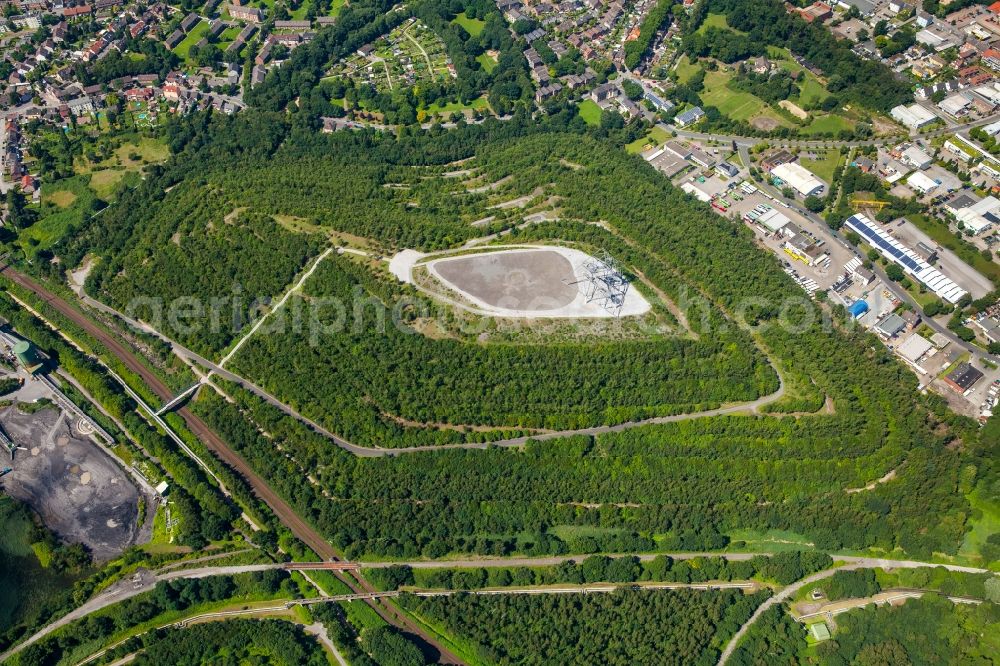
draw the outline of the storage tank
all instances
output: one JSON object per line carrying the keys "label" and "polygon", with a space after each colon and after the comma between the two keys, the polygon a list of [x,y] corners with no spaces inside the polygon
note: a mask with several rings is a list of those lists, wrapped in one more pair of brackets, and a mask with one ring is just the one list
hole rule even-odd
{"label": "storage tank", "polygon": [[14,345],[13,352],[23,366],[27,369],[34,368],[40,364],[40,359],[34,347],[29,341],[21,340]]}

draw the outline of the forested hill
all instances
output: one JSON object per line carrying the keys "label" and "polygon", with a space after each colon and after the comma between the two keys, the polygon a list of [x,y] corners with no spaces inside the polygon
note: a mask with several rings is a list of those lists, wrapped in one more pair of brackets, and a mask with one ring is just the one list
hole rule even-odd
{"label": "forested hill", "polygon": [[[821,70],[828,81],[828,90],[844,100],[871,109],[887,113],[895,106],[912,100],[912,92],[907,83],[896,78],[891,70],[880,63],[860,58],[851,50],[852,42],[838,39],[824,25],[805,22],[797,13],[789,12],[780,0],[705,0],[698,9],[702,16],[711,13],[725,14],[728,25],[737,30],[750,33],[752,42],[761,46],[771,45],[787,48]],[[689,42],[703,40],[705,36],[692,34],[687,38]],[[719,57],[729,63],[724,53],[719,53]],[[736,38],[739,42],[747,43],[744,38]]]}

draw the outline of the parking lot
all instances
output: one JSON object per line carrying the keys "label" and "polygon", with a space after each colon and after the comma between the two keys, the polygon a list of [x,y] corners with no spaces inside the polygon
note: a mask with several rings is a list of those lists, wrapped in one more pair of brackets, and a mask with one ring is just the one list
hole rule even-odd
{"label": "parking lot", "polygon": [[936,265],[943,273],[964,289],[969,292],[974,299],[980,298],[993,290],[993,286],[987,278],[967,264],[950,250],[937,245],[930,237],[909,221],[904,219],[894,221],[885,227],[888,232],[909,248],[916,248],[918,241],[937,250],[938,258]]}
{"label": "parking lot", "polygon": [[753,194],[743,195],[742,200],[736,200],[732,197],[726,197],[733,204],[725,214],[734,214],[743,219],[745,215],[759,206],[767,206],[786,216],[806,236],[814,240],[822,251],[828,255],[828,260],[819,260],[812,265],[791,255],[782,248],[787,238],[782,232],[772,232],[757,224],[743,222],[753,229],[760,242],[774,252],[787,268],[792,268],[801,278],[814,280],[820,290],[829,289],[844,272],[844,265],[855,256],[849,249],[837,243],[826,242],[817,226],[793,208],[786,207],[760,191]]}

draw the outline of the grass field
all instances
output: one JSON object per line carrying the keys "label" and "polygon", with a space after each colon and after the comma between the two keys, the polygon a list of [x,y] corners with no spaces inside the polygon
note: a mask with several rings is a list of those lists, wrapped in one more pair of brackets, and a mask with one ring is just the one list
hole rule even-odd
{"label": "grass field", "polygon": [[813,160],[807,159],[799,159],[803,166],[811,171],[827,183],[832,183],[834,170],[843,162],[843,156],[836,150],[824,151],[817,151],[818,159]]}
{"label": "grass field", "polygon": [[982,546],[986,543],[986,539],[991,535],[1000,532],[1000,502],[995,498],[990,497],[983,487],[979,487],[967,496],[973,509],[981,512],[981,516],[971,521],[972,529],[967,533],[959,551],[959,555],[974,558],[980,556]]}
{"label": "grass field", "polygon": [[125,176],[126,172],[120,169],[106,169],[97,171],[91,173],[90,187],[100,198],[106,199],[112,196],[117,186]]}
{"label": "grass field", "polygon": [[705,79],[705,90],[702,95],[702,99],[705,105],[717,107],[722,114],[735,120],[746,120],[758,114],[767,103],[752,94],[730,90],[727,85],[732,77],[731,73],[720,71],[707,72]]}
{"label": "grass field", "polygon": [[77,195],[71,191],[66,189],[61,189],[53,191],[47,191],[43,186],[42,200],[42,204],[49,203],[59,208],[68,208],[77,199]]}
{"label": "grass field", "polygon": [[464,11],[459,13],[452,22],[461,26],[468,33],[472,36],[478,36],[484,28],[485,22],[481,20],[468,17]]}
{"label": "grass field", "polygon": [[578,115],[589,125],[596,126],[600,124],[602,110],[593,100],[585,99],[578,104]]}
{"label": "grass field", "polygon": [[179,57],[189,61],[190,48],[197,43],[208,34],[209,25],[207,21],[201,20],[172,51]]}
{"label": "grass field", "polygon": [[481,111],[488,111],[489,107],[488,100],[484,97],[480,97],[467,104],[463,104],[459,102],[454,102],[443,105],[434,104],[426,109],[426,113],[430,115],[432,114],[445,113],[460,112],[466,109],[471,109]]}
{"label": "grass field", "polygon": [[828,114],[815,117],[813,121],[802,130],[805,133],[810,134],[831,133],[835,134],[844,129],[849,130],[853,129],[854,123],[846,118],[836,115]]}
{"label": "grass field", "polygon": [[487,73],[491,73],[498,63],[495,59],[484,53],[479,55],[476,59]]}
{"label": "grass field", "polygon": [[40,218],[36,223],[20,232],[18,240],[23,249],[30,254],[49,248],[65,235],[74,225],[79,225],[90,213],[90,207],[94,199],[94,194],[88,186],[88,176],[75,176],[55,183],[43,185],[42,205]]}
{"label": "grass field", "polygon": [[697,72],[700,68],[700,66],[690,61],[686,54],[679,59],[675,71],[676,71],[679,83],[687,83]]}
{"label": "grass field", "polygon": [[710,13],[706,17],[697,32],[702,33],[713,27],[716,28],[731,30],[740,34],[746,34],[745,32],[733,29],[729,26],[725,15],[722,14]]}
{"label": "grass field", "polygon": [[[138,171],[147,164],[162,162],[169,157],[169,148],[163,140],[149,137],[138,137],[134,140],[124,143],[115,148],[112,155],[100,162],[94,163],[88,161],[84,158],[78,159],[74,166],[78,174],[94,174],[111,169],[123,169],[127,171]],[[110,182],[120,180],[121,176],[105,175],[92,184],[95,189],[104,187]],[[99,196],[104,196],[98,191]]]}
{"label": "grass field", "polygon": [[633,154],[643,152],[646,146],[659,145],[665,142],[671,138],[671,134],[658,126],[654,126],[647,135],[625,146],[626,151]]}
{"label": "grass field", "polygon": [[821,102],[827,96],[827,92],[824,86],[813,75],[807,75],[807,78],[800,85],[800,93],[798,97],[799,105],[804,107]]}
{"label": "grass field", "polygon": [[732,542],[744,542],[745,546],[740,547],[741,550],[769,550],[773,551],[786,550],[807,550],[813,548],[813,544],[806,538],[794,532],[782,530],[759,531],[755,530],[735,530],[727,533]]}

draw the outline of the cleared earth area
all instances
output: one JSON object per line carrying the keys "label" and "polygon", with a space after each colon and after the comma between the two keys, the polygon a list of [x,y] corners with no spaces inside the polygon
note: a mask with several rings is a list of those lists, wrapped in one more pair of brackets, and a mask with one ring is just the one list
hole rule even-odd
{"label": "cleared earth area", "polygon": [[0,410],[0,422],[14,442],[28,450],[18,450],[12,463],[13,471],[2,480],[5,492],[29,505],[39,514],[46,525],[66,541],[84,543],[98,560],[111,559],[139,539],[138,512],[139,493],[123,470],[91,440],[80,435],[66,415],[54,406],[26,414],[15,404]]}
{"label": "cleared earth area", "polygon": [[440,277],[452,285],[458,285],[469,296],[492,306],[513,309],[547,311],[563,307],[571,303],[576,297],[578,290],[572,283],[575,278],[572,264],[561,254],[552,250],[527,250],[468,256],[436,262],[434,268]]}
{"label": "cleared earth area", "polygon": [[[428,271],[446,286],[459,293],[485,313],[498,316],[529,317],[610,317],[614,314],[603,306],[600,296],[588,300],[585,264],[594,260],[588,255],[575,249],[559,247],[539,247],[535,248],[515,248],[450,258],[437,259],[426,264]],[[649,310],[649,305],[638,292],[630,287],[620,313],[625,316],[643,314]]]}

